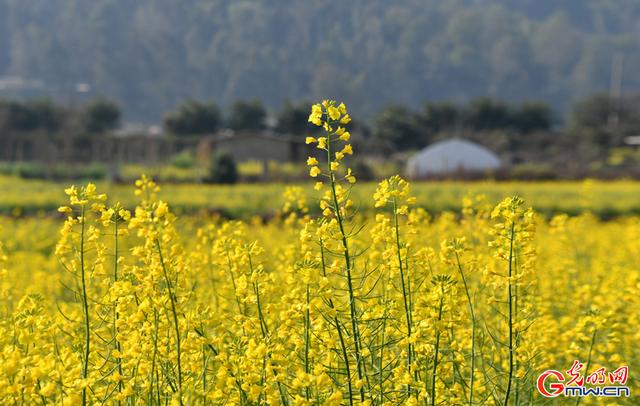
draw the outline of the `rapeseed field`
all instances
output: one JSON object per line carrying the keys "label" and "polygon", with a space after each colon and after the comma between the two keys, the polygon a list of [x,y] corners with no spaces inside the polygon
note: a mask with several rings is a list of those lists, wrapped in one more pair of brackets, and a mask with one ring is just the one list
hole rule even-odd
{"label": "rapeseed field", "polygon": [[306,140],[314,152],[307,161],[314,190],[297,186],[287,187],[274,219],[230,220],[214,216],[177,216],[161,195],[161,189],[152,179],[142,176],[131,190],[136,209],[123,206],[92,184],[68,187],[59,211],[67,219],[3,217],[0,221],[0,396],[1,404],[300,405],[465,405],[600,404],[600,398],[544,398],[536,388],[538,378],[544,370],[567,371],[577,359],[583,364],[581,375],[628,366],[629,395],[610,404],[634,404],[640,361],[640,216],[627,215],[606,222],[592,214],[541,216],[522,197],[508,197],[495,205],[482,195],[468,195],[460,200],[460,212],[433,215],[418,205],[410,184],[397,175],[380,182],[366,199],[358,189],[357,173],[348,168],[348,157],[354,154],[347,125],[351,119],[344,104],[327,101],[314,105],[309,119],[324,133]]}

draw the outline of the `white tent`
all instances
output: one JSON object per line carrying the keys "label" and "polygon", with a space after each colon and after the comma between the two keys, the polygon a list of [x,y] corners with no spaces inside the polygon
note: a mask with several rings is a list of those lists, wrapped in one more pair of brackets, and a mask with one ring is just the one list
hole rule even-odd
{"label": "white tent", "polygon": [[500,160],[497,155],[488,149],[478,144],[463,139],[455,138],[435,143],[425,148],[410,158],[407,164],[407,174],[411,177],[417,178],[432,175],[445,174],[460,170],[467,171],[485,171],[499,168],[501,164]]}

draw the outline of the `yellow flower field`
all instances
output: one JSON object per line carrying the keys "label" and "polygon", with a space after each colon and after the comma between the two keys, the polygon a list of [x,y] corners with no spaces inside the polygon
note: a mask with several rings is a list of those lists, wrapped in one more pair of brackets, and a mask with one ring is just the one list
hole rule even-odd
{"label": "yellow flower field", "polygon": [[[93,184],[66,188],[67,201],[58,209],[67,219],[63,222],[50,217],[0,218],[0,404],[339,405],[419,405],[606,404],[600,397],[546,399],[536,390],[536,379],[545,370],[567,371],[576,359],[584,363],[583,376],[604,367],[609,372],[628,365],[630,397],[613,398],[607,404],[636,404],[640,358],[640,216],[628,216],[605,222],[593,215],[541,217],[521,198],[510,196],[496,205],[480,194],[460,199],[461,214],[446,212],[434,217],[418,205],[410,184],[396,175],[382,182],[365,199],[345,158],[353,152],[346,127],[350,119],[344,105],[325,102],[315,105],[309,120],[322,127],[326,134],[306,140],[309,145],[325,152],[325,158],[308,160],[315,191],[296,186],[286,188],[280,214],[267,222],[226,220],[206,215],[177,217],[163,198],[161,188],[144,175],[131,190],[137,208],[128,210]],[[362,205],[372,206],[371,211],[359,211]]]}
{"label": "yellow flower field", "polygon": [[[547,217],[559,213],[579,214],[588,210],[601,217],[609,218],[623,215],[640,214],[640,182],[629,180],[606,181],[589,179],[580,181],[512,182],[480,181],[471,182],[451,181],[412,182],[412,192],[417,200],[415,205],[435,214],[445,211],[461,211],[464,197],[480,194],[485,195],[489,203],[496,204],[507,196],[519,195],[540,213]],[[268,218],[276,214],[284,202],[282,194],[287,184],[262,184],[211,185],[203,184],[164,184],[157,196],[171,205],[173,212],[180,215],[216,212],[226,217],[246,219],[258,215]],[[12,177],[0,176],[0,213],[16,216],[29,215],[46,215],[54,212],[65,198],[64,188],[69,185],[50,181],[28,180]],[[130,210],[136,206],[138,200],[131,192],[131,186],[98,181],[97,187],[115,201],[119,201]],[[361,211],[372,213],[373,203],[371,197],[377,187],[376,183],[358,181],[358,186],[352,189],[353,200],[358,202]],[[315,196],[312,182],[298,185],[311,200]],[[310,211],[316,212],[317,208],[310,204]]]}

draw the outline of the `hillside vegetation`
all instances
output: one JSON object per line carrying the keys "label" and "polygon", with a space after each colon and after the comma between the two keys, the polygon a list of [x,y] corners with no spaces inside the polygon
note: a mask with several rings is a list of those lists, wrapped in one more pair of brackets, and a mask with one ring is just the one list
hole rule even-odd
{"label": "hillside vegetation", "polygon": [[[122,103],[129,119],[154,120],[186,98],[212,99],[225,106],[238,99],[257,98],[268,102],[271,109],[279,108],[285,100],[308,100],[329,95],[350,101],[358,115],[371,116],[382,106],[393,101],[418,107],[425,99],[462,101],[478,95],[490,95],[508,100],[543,99],[563,110],[577,97],[608,89],[612,62],[617,53],[625,56],[624,92],[638,89],[640,84],[638,26],[640,3],[631,0],[611,1],[496,0],[402,1],[362,0],[346,2],[329,1],[165,0],[102,0],[88,1],[66,0],[0,1],[0,76],[18,76],[26,82],[4,84],[0,97],[52,96],[66,101],[100,94]],[[90,84],[89,93],[77,94],[77,83]]]}

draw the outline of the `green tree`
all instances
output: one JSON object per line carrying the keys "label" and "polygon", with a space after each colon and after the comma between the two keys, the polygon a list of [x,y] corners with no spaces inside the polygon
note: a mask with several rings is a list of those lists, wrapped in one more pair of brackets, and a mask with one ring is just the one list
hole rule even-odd
{"label": "green tree", "polygon": [[250,100],[248,101],[237,101],[232,106],[229,121],[230,128],[237,131],[258,131],[265,128],[266,110],[263,105],[259,100]]}
{"label": "green tree", "polygon": [[389,105],[379,112],[374,121],[374,136],[385,143],[391,149],[402,151],[422,147],[426,144],[425,135],[420,131],[419,119],[417,115],[405,106],[404,105]]}
{"label": "green tree", "polygon": [[514,128],[520,132],[525,133],[536,131],[549,131],[552,124],[552,112],[550,107],[548,104],[541,102],[526,102],[512,112],[512,118],[511,120]]}
{"label": "green tree", "polygon": [[587,141],[592,143],[603,150],[617,146],[623,146],[624,136],[635,135],[640,131],[640,96],[625,97],[619,100],[613,100],[607,94],[601,93],[586,98],[577,102],[572,108],[569,119],[569,130],[583,141]]}
{"label": "green tree", "polygon": [[115,129],[119,126],[121,113],[118,105],[114,102],[101,98],[97,98],[84,105],[80,113],[82,126],[83,131],[90,134],[101,134]]}
{"label": "green tree", "polygon": [[17,102],[11,101],[0,100],[0,129],[4,133],[20,133],[33,131],[36,127],[36,120],[31,111],[22,104]]}
{"label": "green tree", "polygon": [[441,132],[454,130],[459,124],[461,117],[460,108],[455,104],[448,102],[426,102],[423,107],[422,111],[419,116],[420,124],[427,133],[436,134]]}
{"label": "green tree", "polygon": [[193,100],[188,100],[182,104],[174,111],[166,114],[164,118],[164,126],[168,132],[179,135],[194,135],[213,134],[219,129],[221,122],[221,116],[220,111],[216,104],[212,102],[200,102]]}
{"label": "green tree", "polygon": [[59,106],[57,106],[48,99],[36,99],[24,102],[12,101],[4,101],[0,100],[0,131],[11,133],[21,133],[42,132],[51,134],[62,130],[69,115],[67,111]]}
{"label": "green tree", "polygon": [[570,127],[574,129],[596,129],[601,130],[606,128],[612,104],[608,95],[603,93],[599,93],[579,101],[573,106],[570,114],[569,121]]}
{"label": "green tree", "polygon": [[289,134],[298,136],[302,136],[310,133],[316,130],[315,126],[308,122],[308,118],[311,108],[311,104],[306,102],[294,103],[287,101],[277,116],[277,125],[276,130],[283,134]]}
{"label": "green tree", "polygon": [[500,101],[484,97],[472,100],[465,108],[464,113],[464,125],[469,129],[479,131],[485,131],[508,128],[512,123],[512,117],[510,109],[508,105]]}
{"label": "green tree", "polygon": [[49,99],[39,99],[30,101],[25,104],[25,107],[30,110],[32,116],[35,121],[36,128],[41,131],[48,133],[54,133],[58,132],[64,128],[69,112],[60,106],[56,105]]}

